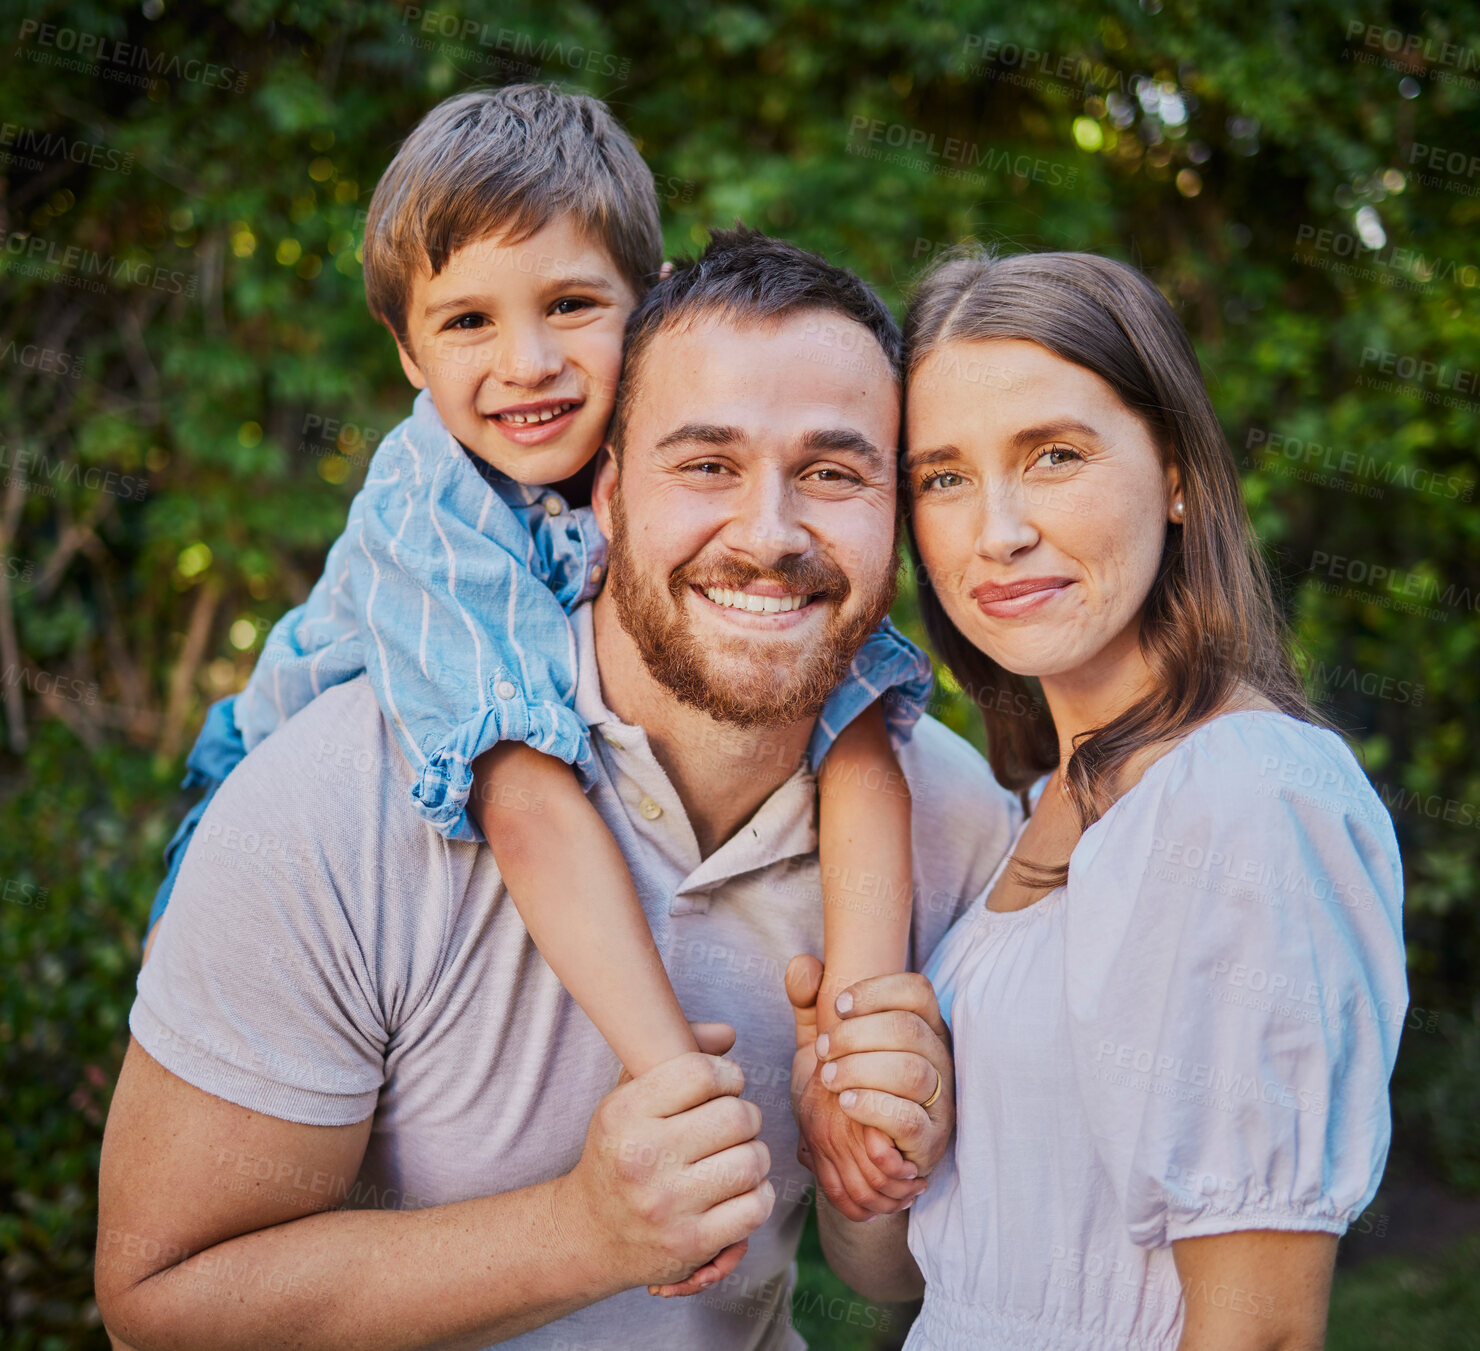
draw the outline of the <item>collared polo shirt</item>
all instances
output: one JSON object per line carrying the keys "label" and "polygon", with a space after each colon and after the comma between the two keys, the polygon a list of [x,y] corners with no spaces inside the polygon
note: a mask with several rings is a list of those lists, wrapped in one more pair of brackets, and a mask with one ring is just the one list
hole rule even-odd
{"label": "collared polo shirt", "polygon": [[[579,1159],[593,1108],[618,1080],[618,1061],[540,956],[503,887],[490,849],[444,838],[416,815],[406,793],[413,777],[364,677],[326,691],[253,750],[224,783],[200,823],[140,982],[129,1025],[144,1051],[197,1088],[261,1113],[313,1125],[374,1121],[360,1175],[344,1204],[386,1208],[440,1205],[528,1186],[568,1172]],[[626,1348],[637,1345],[764,1351],[802,1346],[789,1321],[794,1259],[811,1180],[799,1163],[787,1089],[795,1035],[781,976],[796,952],[823,952],[814,777],[799,767],[728,841],[704,859],[680,798],[639,728],[619,721],[603,702],[589,604],[571,615],[578,648],[577,712],[593,730],[597,779],[589,794],[627,859],[660,953],[688,1017],[732,1023],[747,1096],[761,1108],[778,1203],[736,1273],[698,1297],[661,1301],[632,1289],[504,1344],[524,1348]],[[911,962],[920,966],[960,911],[985,885],[1016,827],[1017,807],[973,749],[934,720],[923,718],[900,758],[913,800],[915,893]],[[290,1177],[274,1185],[319,1202],[318,1179]],[[246,1165],[233,1159],[222,1164],[223,1187]],[[551,839],[551,849],[577,850],[581,841]],[[861,873],[849,882],[866,897],[871,882]]]}

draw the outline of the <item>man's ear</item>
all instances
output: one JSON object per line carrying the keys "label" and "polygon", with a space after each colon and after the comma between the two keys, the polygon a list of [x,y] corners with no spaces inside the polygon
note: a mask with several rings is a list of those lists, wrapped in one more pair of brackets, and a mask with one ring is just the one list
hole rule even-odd
{"label": "man's ear", "polygon": [[614,453],[609,443],[604,443],[598,452],[591,492],[591,506],[601,530],[607,538],[611,539],[611,501],[617,489],[618,470]]}
{"label": "man's ear", "polygon": [[425,389],[428,383],[425,375],[408,348],[392,329],[392,335],[395,340],[398,354],[403,370],[409,382],[417,389]]}

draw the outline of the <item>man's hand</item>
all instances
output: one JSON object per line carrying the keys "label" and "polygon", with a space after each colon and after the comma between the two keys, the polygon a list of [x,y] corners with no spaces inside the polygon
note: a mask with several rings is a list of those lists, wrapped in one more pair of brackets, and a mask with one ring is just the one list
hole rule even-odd
{"label": "man's hand", "polygon": [[815,957],[802,955],[793,959],[786,970],[786,989],[795,1014],[797,1046],[792,1072],[792,1106],[799,1128],[798,1160],[813,1172],[830,1201],[851,1220],[863,1220],[874,1214],[889,1214],[904,1208],[924,1187],[917,1163],[905,1158],[887,1132],[878,1128],[878,1123],[852,1119],[833,1088],[819,1077],[816,1052],[817,1030],[816,1001],[823,969]]}
{"label": "man's hand", "polygon": [[681,1055],[618,1087],[597,1105],[581,1161],[563,1181],[555,1203],[555,1229],[572,1252],[590,1252],[594,1241],[603,1270],[620,1273],[622,1286],[663,1286],[663,1293],[689,1293],[728,1275],[742,1259],[748,1235],[768,1219],[776,1197],[768,1179],[770,1156],[766,1145],[755,1138],[762,1122],[758,1107],[738,1097],[745,1083],[741,1069],[719,1056],[733,1044],[733,1030],[715,1025],[696,1025],[696,1034],[704,1051]]}

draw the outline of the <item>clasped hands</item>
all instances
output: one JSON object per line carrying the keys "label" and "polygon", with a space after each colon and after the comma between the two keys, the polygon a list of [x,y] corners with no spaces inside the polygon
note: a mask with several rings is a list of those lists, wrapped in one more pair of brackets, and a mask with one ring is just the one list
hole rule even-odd
{"label": "clasped hands", "polygon": [[[552,1225],[556,1242],[589,1263],[594,1286],[614,1292],[639,1284],[663,1296],[695,1294],[731,1274],[745,1254],[749,1234],[766,1221],[776,1201],[758,1107],[740,1097],[745,1081],[739,1066],[723,1058],[734,1042],[733,1029],[721,1024],[695,1024],[701,1051],[678,1057],[633,1080],[625,1076],[594,1112],[581,1161],[556,1187]],[[788,966],[785,983],[797,1024],[790,1096],[800,1135],[798,1155],[835,1207],[848,1218],[860,1221],[907,1207],[945,1151],[954,1123],[953,1074],[946,1030],[928,981],[915,974],[888,975],[856,983],[839,997],[840,1020],[819,1043],[816,1002],[822,967],[815,957],[800,956]]]}

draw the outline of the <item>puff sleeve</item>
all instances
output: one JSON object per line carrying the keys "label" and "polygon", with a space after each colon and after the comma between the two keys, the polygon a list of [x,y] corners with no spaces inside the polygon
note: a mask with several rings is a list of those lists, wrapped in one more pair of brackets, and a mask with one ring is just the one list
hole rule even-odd
{"label": "puff sleeve", "polygon": [[1345,745],[1334,734],[1271,712],[1217,718],[1150,767],[1140,784],[1087,831],[1071,863],[1066,929],[1067,997],[1074,1071],[1092,1131],[1135,1244],[1157,1246],[1184,1238],[1252,1229],[1311,1230],[1340,1234],[1374,1197],[1385,1164],[1391,1133],[1388,1088],[1408,1000],[1401,923],[1401,865],[1390,819]]}

